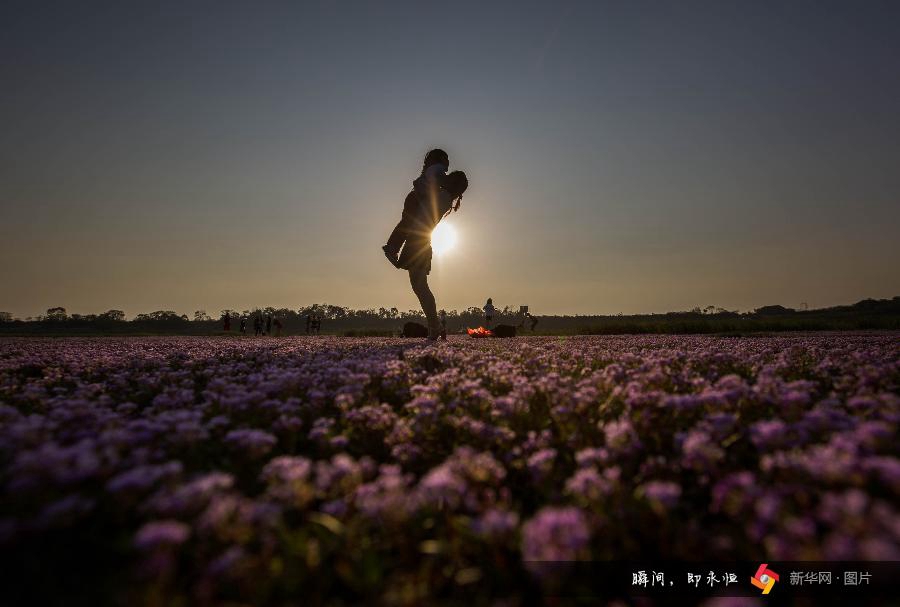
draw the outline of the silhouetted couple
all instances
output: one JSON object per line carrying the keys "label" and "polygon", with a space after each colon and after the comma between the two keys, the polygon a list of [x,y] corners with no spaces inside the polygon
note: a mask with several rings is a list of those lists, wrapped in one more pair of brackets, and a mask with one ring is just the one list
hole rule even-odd
{"label": "silhouetted couple", "polygon": [[467,176],[461,171],[447,172],[449,168],[449,158],[446,152],[440,149],[432,149],[425,157],[421,174],[413,183],[413,190],[406,196],[401,219],[382,248],[387,258],[395,267],[408,271],[412,288],[419,301],[427,320],[429,332],[428,339],[435,340],[441,334],[435,299],[428,285],[427,277],[431,269],[432,250],[431,245],[431,233],[441,220],[452,211],[459,211],[462,196],[468,186]]}

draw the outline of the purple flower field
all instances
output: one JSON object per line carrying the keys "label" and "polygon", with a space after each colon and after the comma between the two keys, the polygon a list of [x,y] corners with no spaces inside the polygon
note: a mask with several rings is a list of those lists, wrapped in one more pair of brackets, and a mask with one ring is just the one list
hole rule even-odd
{"label": "purple flower field", "polygon": [[659,559],[752,560],[900,560],[900,340],[896,334],[734,338],[649,336],[476,340],[458,337],[440,345],[381,338],[180,338],[0,339],[0,544],[23,597],[42,597],[35,604],[94,602],[138,605],[352,603],[419,604],[458,602],[522,604],[547,581],[547,561]]}

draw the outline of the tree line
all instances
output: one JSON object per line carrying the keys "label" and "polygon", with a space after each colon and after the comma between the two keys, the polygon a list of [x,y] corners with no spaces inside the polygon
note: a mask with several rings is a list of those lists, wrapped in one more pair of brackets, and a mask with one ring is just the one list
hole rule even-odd
{"label": "tree line", "polygon": [[[162,310],[138,314],[129,320],[123,311],[114,309],[98,314],[69,314],[64,307],[49,308],[45,314],[20,320],[7,312],[0,312],[0,332],[7,335],[72,334],[168,334],[205,335],[224,333],[224,320],[227,315],[231,320],[231,333],[236,333],[241,318],[247,318],[249,327],[256,315],[280,319],[284,334],[305,334],[307,317],[322,319],[322,333],[340,335],[396,335],[406,321],[425,322],[421,310],[402,311],[396,308],[355,309],[324,303],[294,309],[266,307],[240,311],[229,309],[220,310],[215,317],[204,310],[196,310],[191,317],[171,310]],[[798,310],[778,305],[763,306],[750,312],[730,311],[717,306],[697,307],[689,311],[634,315],[538,315],[537,333],[550,335],[581,334],[661,333],[745,333],[779,331],[830,330],[900,330],[900,296],[889,299],[866,299],[855,304],[814,310]],[[457,332],[484,324],[484,314],[480,308],[470,307],[461,311],[447,310],[448,331]],[[506,306],[495,315],[494,323],[518,323],[521,319],[517,308]]]}

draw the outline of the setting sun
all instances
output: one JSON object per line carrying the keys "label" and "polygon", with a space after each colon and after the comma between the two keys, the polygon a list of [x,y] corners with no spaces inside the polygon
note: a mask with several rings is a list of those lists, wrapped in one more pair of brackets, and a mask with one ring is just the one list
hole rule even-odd
{"label": "setting sun", "polygon": [[432,231],[431,238],[432,247],[435,255],[440,256],[444,255],[455,247],[457,242],[457,234],[455,229],[450,223],[441,223]]}

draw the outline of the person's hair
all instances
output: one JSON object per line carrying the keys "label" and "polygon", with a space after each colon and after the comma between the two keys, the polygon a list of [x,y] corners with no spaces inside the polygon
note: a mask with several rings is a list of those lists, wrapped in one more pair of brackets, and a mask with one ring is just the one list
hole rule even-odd
{"label": "person's hair", "polygon": [[492,305],[492,298],[488,298],[486,304],[487,305]]}
{"label": "person's hair", "polygon": [[423,171],[433,164],[442,164],[449,167],[449,156],[443,149],[436,148],[429,151],[426,155],[423,164]]}
{"label": "person's hair", "polygon": [[468,180],[466,174],[461,171],[453,171],[444,178],[442,184],[442,188],[450,194],[456,201],[453,210],[458,211],[463,194],[468,189]]}

